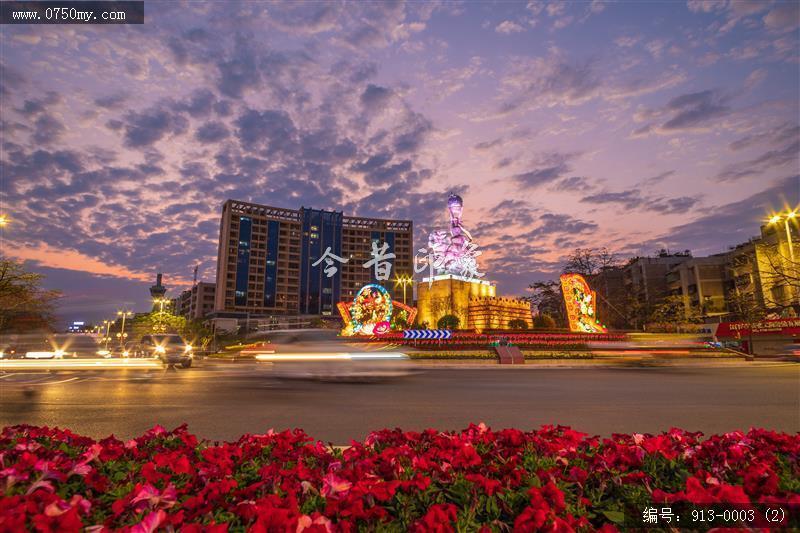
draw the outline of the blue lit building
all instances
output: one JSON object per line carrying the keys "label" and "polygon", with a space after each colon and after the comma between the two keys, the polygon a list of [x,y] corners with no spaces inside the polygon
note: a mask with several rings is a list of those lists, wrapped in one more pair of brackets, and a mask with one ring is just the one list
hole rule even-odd
{"label": "blue lit building", "polygon": [[[215,313],[220,316],[333,315],[338,302],[351,299],[362,285],[376,281],[375,268],[366,268],[362,265],[371,259],[372,243],[389,245],[388,251],[396,255],[388,260],[392,265],[390,280],[382,283],[391,293],[395,291],[394,278],[413,275],[412,261],[413,226],[411,221],[378,219],[346,216],[341,212],[304,208],[297,210],[278,208],[228,199],[223,206],[220,228],[215,304]],[[325,270],[337,269],[330,277]]]}

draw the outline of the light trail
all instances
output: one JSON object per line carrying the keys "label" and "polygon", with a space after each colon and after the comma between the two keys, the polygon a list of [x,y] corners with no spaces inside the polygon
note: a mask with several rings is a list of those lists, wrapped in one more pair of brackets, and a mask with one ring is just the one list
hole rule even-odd
{"label": "light trail", "polygon": [[63,359],[59,360],[0,360],[0,370],[104,370],[127,369],[158,369],[163,367],[162,363],[157,359],[104,359],[100,360],[96,359],[78,359],[66,360]]}
{"label": "light trail", "polygon": [[259,354],[255,356],[256,361],[267,362],[313,361],[340,361],[363,360],[404,360],[409,358],[406,355],[398,352],[358,352],[352,353],[344,352],[338,353],[310,352],[308,353],[274,354]]}

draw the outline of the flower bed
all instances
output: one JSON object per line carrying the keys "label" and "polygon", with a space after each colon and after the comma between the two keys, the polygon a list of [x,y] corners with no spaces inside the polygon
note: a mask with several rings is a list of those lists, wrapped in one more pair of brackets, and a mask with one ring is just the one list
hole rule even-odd
{"label": "flower bed", "polygon": [[[0,531],[76,531],[86,527],[144,532],[172,528],[190,532],[238,530],[269,531],[454,531],[615,530],[619,525],[641,524],[642,510],[651,505],[710,504],[780,504],[797,512],[800,501],[800,436],[761,430],[704,437],[677,429],[658,435],[616,435],[609,439],[592,438],[564,427],[546,427],[530,433],[512,429],[493,431],[481,424],[457,433],[428,430],[421,433],[382,429],[341,451],[312,440],[300,430],[244,436],[234,443],[202,442],[182,427],[170,432],[158,427],[127,443],[111,437],[98,441],[63,430],[26,426],[6,427],[0,435],[0,481],[5,495],[0,502]],[[701,530],[720,524],[700,524]]]}
{"label": "flower bed", "polygon": [[[484,350],[461,350],[457,351],[435,351],[413,352],[407,353],[408,357],[413,360],[489,360],[497,362],[498,358],[497,354],[492,351]],[[523,350],[523,355],[526,360],[574,359],[592,359],[596,357],[590,353],[585,352],[565,351],[561,352],[552,350],[546,351],[541,351]]]}

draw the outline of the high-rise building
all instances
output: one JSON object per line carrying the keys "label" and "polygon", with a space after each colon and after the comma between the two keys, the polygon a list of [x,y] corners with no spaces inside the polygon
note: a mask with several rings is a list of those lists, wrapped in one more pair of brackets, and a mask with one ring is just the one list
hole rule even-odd
{"label": "high-rise building", "polygon": [[[347,216],[341,212],[302,208],[298,210],[279,208],[228,199],[223,206],[220,229],[215,300],[215,313],[258,316],[303,314],[308,315],[331,315],[339,301],[352,299],[360,287],[369,283],[380,283],[395,297],[395,278],[413,275],[413,226],[410,220],[392,220]],[[388,245],[384,253],[396,256],[385,260],[391,264],[391,274],[389,280],[378,280],[375,268],[362,266],[372,259],[373,248],[381,250],[384,244]]]}

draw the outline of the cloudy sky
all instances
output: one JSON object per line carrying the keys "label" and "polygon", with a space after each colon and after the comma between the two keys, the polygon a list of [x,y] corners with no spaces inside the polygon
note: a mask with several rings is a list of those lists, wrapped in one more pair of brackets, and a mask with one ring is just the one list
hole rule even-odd
{"label": "cloudy sky", "polygon": [[480,264],[505,295],[522,294],[528,283],[551,277],[571,248],[607,246],[624,256],[653,253],[661,247],[703,254],[717,253],[758,233],[759,224],[770,210],[798,203],[800,135],[799,3],[706,1],[672,2],[384,2],[380,3],[148,2],[143,26],[4,26],[0,36],[1,208],[13,221],[3,232],[2,252],[47,275],[47,285],[64,290],[63,317],[96,319],[124,304],[143,310],[155,271],[162,271],[173,294],[191,281],[193,266],[200,263],[200,279],[214,281],[220,205],[230,198],[288,207],[336,208],[348,214],[412,218],[418,243],[446,221],[445,200],[451,190],[465,197],[465,223],[484,251]]}

